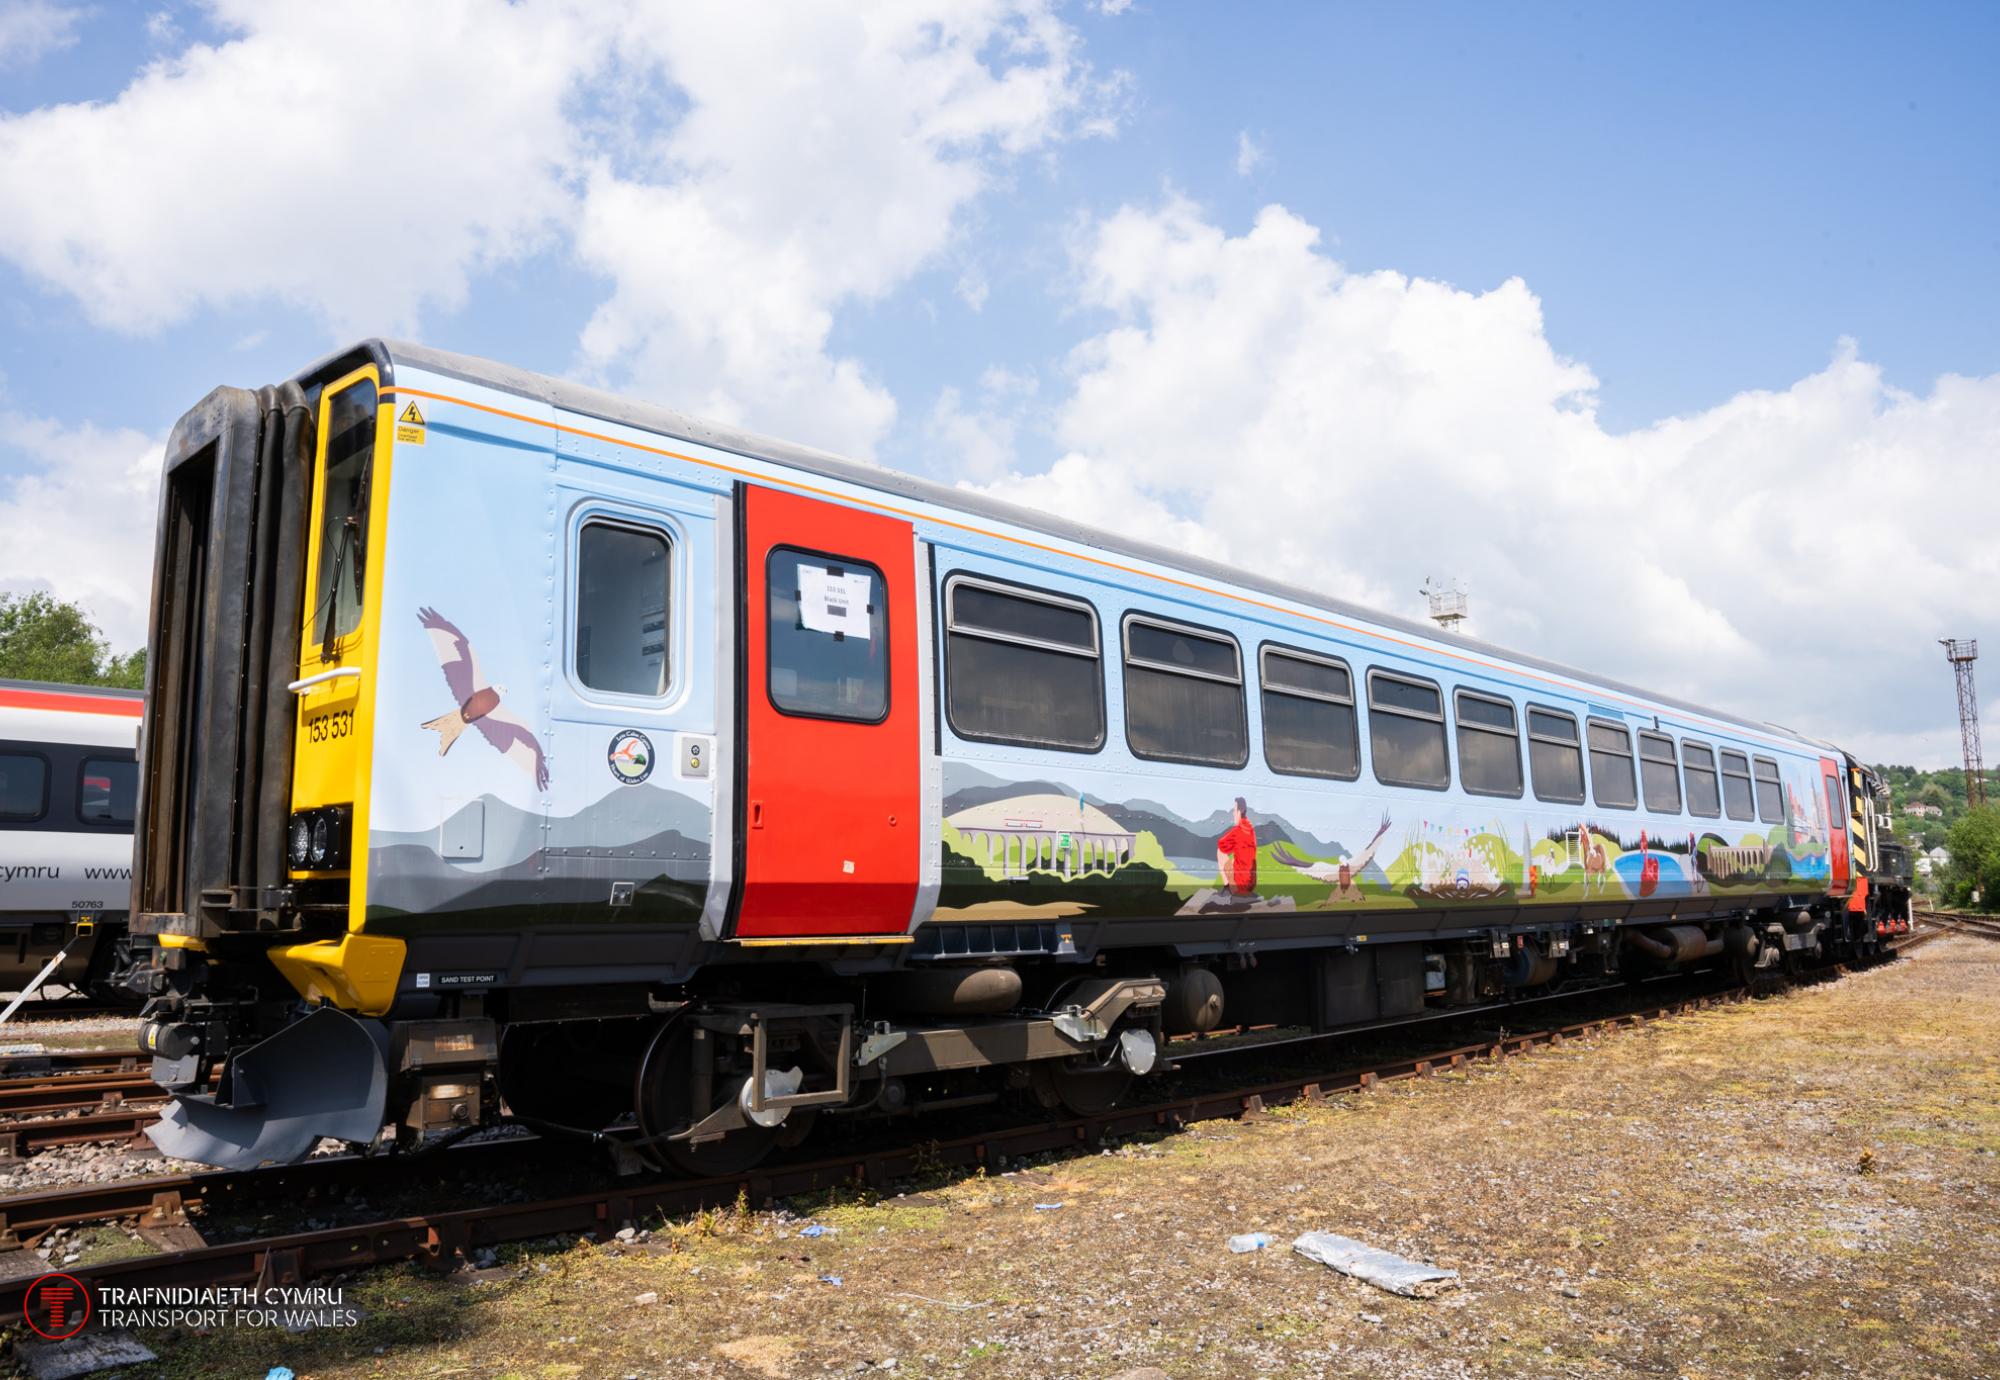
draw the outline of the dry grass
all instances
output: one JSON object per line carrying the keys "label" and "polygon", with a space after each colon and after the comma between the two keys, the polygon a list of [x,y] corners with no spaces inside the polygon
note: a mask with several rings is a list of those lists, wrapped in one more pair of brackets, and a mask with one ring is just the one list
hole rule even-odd
{"label": "dry grass", "polygon": [[[515,1251],[483,1281],[380,1271],[353,1288],[372,1318],[356,1333],[176,1339],[165,1348],[174,1375],[258,1374],[280,1360],[304,1376],[823,1376],[895,1359],[898,1376],[1101,1377],[1152,1365],[1172,1376],[1971,1376],[1999,1374],[2000,1214],[2000,945],[1952,939],[1890,968],[1770,1001],[1740,1005],[1462,1073],[994,1178],[964,1178],[906,1198],[828,1206],[815,1215],[838,1234],[802,1240],[795,1217],[725,1211],[661,1230],[644,1246]],[[1328,1229],[1461,1270],[1465,1287],[1429,1303],[1391,1298],[1293,1255],[1282,1243],[1306,1229]],[[1280,1246],[1233,1257],[1227,1236],[1269,1230]]]}

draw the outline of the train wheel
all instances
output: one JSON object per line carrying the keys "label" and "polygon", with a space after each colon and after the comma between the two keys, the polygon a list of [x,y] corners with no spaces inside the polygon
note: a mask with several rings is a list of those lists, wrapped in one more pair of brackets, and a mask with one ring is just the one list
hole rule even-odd
{"label": "train wheel", "polygon": [[1059,1104],[1074,1115],[1084,1117],[1098,1115],[1117,1106],[1131,1089],[1134,1075],[1120,1063],[1103,1066],[1052,1059],[1035,1064],[1033,1076],[1040,1099],[1046,1104]]}
{"label": "train wheel", "polygon": [[[658,1164],[700,1177],[721,1177],[747,1172],[780,1143],[790,1143],[803,1132],[790,1126],[795,1116],[775,1127],[748,1125],[701,1144],[663,1138],[668,1134],[686,1128],[714,1110],[713,1106],[697,1109],[692,1106],[692,1029],[685,1021],[671,1020],[659,1028],[639,1066],[632,1099],[642,1137],[641,1152]],[[717,1093],[737,1094],[742,1080],[717,1079]]]}

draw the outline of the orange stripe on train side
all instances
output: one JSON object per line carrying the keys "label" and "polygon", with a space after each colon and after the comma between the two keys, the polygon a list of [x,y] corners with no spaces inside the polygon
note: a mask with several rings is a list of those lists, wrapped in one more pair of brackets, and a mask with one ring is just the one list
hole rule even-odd
{"label": "orange stripe on train side", "polygon": [[0,708],[17,708],[89,713],[137,718],[143,715],[144,700],[94,696],[51,691],[0,688]]}
{"label": "orange stripe on train side", "polygon": [[[1357,636],[1478,667],[1504,677],[1531,680],[1591,699],[1621,703],[1657,716],[1655,707],[1598,687],[1585,686],[1446,648],[1347,623],[1337,618],[1205,585],[1185,578],[1148,571],[1114,561],[885,502],[698,457],[449,395],[402,385],[382,387],[381,395],[405,394],[459,406],[566,434],[680,461],[758,483],[781,486],[847,504],[869,508],[915,522],[928,523],[1054,555],[1293,618],[1300,618]],[[1799,744],[1698,716],[1689,717],[1733,736],[1781,746],[1792,752],[1808,751]]]}

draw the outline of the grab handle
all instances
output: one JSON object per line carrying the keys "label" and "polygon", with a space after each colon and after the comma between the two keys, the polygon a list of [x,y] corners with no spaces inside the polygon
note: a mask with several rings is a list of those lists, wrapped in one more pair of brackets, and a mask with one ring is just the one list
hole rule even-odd
{"label": "grab handle", "polygon": [[362,670],[358,667],[341,667],[327,670],[290,682],[287,687],[289,692],[297,694],[315,686],[339,679],[362,677]]}

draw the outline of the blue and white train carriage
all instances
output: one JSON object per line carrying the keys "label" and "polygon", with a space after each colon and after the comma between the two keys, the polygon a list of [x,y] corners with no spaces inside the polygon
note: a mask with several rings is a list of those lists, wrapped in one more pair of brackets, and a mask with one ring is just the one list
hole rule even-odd
{"label": "blue and white train carriage", "polygon": [[[296,1156],[323,1134],[354,1141],[513,1116],[568,1128],[631,1123],[647,1151],[696,1170],[746,1163],[823,1112],[894,1111],[1025,1090],[1078,1108],[1109,1104],[1159,1063],[1162,1036],[1238,1022],[1346,1026],[1707,961],[1754,969],[1796,954],[1877,942],[1859,887],[1874,850],[1871,784],[1843,754],[1803,737],[1033,512],[470,358],[371,341],[258,393],[219,388],[180,421],[169,446],[160,524],[135,919],[157,1079],[182,1094],[156,1138],[171,1152],[228,1164]],[[218,1063],[236,1071],[213,1096],[195,1092]]]}

